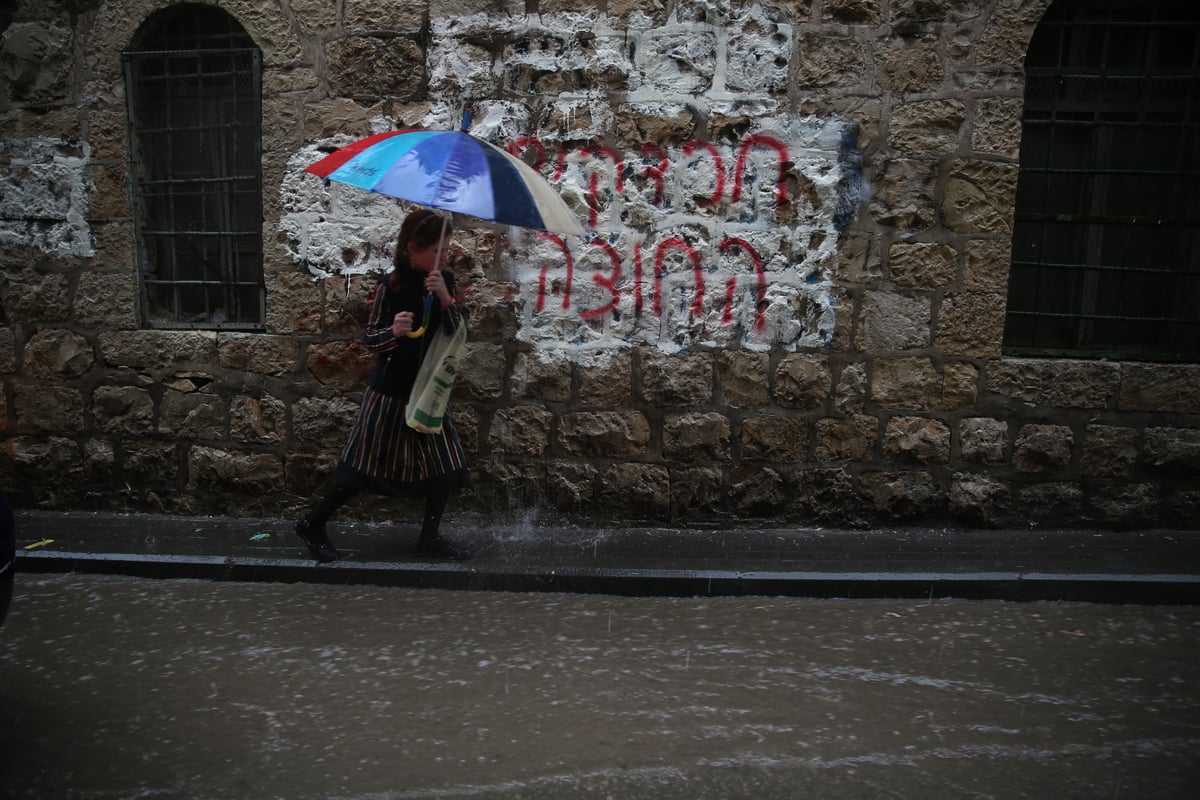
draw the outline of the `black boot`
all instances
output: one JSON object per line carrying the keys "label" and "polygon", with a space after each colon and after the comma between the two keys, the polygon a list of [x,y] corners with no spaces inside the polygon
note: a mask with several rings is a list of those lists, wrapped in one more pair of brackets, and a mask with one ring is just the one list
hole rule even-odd
{"label": "black boot", "polygon": [[417,555],[450,560],[465,560],[471,557],[470,550],[441,536],[439,532],[440,523],[448,498],[448,493],[443,490],[427,495],[425,511],[421,530],[415,550]]}
{"label": "black boot", "polygon": [[295,523],[295,532],[303,540],[309,551],[318,562],[325,563],[335,561],[339,558],[339,554],[328,538],[324,522],[359,491],[361,483],[339,468],[334,484],[311,511]]}

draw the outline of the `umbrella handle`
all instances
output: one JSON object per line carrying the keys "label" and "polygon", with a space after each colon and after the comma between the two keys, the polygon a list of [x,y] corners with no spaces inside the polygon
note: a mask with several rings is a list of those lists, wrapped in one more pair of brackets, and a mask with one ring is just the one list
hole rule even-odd
{"label": "umbrella handle", "polygon": [[421,326],[417,329],[404,334],[409,338],[419,338],[423,336],[427,329],[430,319],[433,300],[433,294],[431,293],[426,296],[423,315],[423,320]]}

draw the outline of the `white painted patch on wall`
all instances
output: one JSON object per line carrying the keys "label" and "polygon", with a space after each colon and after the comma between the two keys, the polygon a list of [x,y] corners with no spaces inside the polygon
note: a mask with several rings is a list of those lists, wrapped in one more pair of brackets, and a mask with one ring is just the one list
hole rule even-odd
{"label": "white painted patch on wall", "polygon": [[[762,8],[709,3],[702,20],[673,18],[661,27],[635,12],[627,27],[614,28],[615,19],[599,13],[509,17],[484,14],[433,21],[430,93],[437,101],[423,125],[441,130],[457,127],[463,99],[474,99],[473,134],[516,152],[539,169],[587,224],[590,236],[574,240],[509,229],[488,278],[517,283],[518,336],[544,356],[592,363],[630,346],[654,346],[666,352],[733,346],[750,350],[820,348],[831,343],[836,311],[828,271],[841,229],[856,210],[863,187],[847,119],[789,116],[769,89],[786,81],[793,31]],[[282,225],[294,259],[319,277],[390,269],[390,242],[402,213],[398,202],[334,184],[328,187],[301,169],[324,155],[315,143],[296,154],[282,188],[285,212]],[[599,144],[603,133],[636,116],[670,120],[689,117],[702,121],[732,117],[753,123],[738,141],[692,141],[670,149],[647,139],[638,150],[618,153]],[[530,84],[528,102],[487,100],[497,85],[520,88],[543,75],[561,83],[556,94],[541,94]],[[513,44],[498,58],[469,43],[504,32]],[[628,92],[618,104],[603,79],[608,74],[628,75]],[[533,139],[528,131],[561,130],[561,136]],[[317,143],[339,147],[350,139]]]}
{"label": "white painted patch on wall", "polygon": [[32,247],[58,257],[91,257],[95,252],[88,217],[88,195],[90,187],[87,174],[90,152],[89,144],[48,137],[0,140],[0,246]]}

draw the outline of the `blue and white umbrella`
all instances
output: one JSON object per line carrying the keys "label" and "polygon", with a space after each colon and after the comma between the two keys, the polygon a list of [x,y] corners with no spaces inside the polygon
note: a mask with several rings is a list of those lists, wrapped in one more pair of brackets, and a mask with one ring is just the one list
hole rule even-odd
{"label": "blue and white umbrella", "polygon": [[460,131],[414,129],[391,131],[359,139],[305,168],[319,177],[437,209],[475,217],[489,222],[570,235],[584,235],[583,226],[561,197],[536,170],[503,149],[468,134],[471,113],[468,108]]}

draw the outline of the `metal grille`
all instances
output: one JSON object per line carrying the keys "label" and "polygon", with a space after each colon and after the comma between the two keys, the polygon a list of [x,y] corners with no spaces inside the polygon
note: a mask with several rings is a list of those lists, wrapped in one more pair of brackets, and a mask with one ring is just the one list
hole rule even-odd
{"label": "metal grille", "polygon": [[[232,37],[195,35],[190,39],[204,49],[131,51],[124,53],[131,132],[130,145],[144,323],[149,327],[261,329],[265,316],[265,292],[262,267],[261,148],[261,56],[256,47],[224,47]],[[177,40],[179,27],[170,26]],[[243,45],[250,41],[242,32]]]}
{"label": "metal grille", "polygon": [[1192,0],[1056,0],[1038,26],[1026,58],[1027,81],[1004,347],[1006,353],[1200,362],[1200,193],[1195,190],[1200,168],[1200,4]]}

